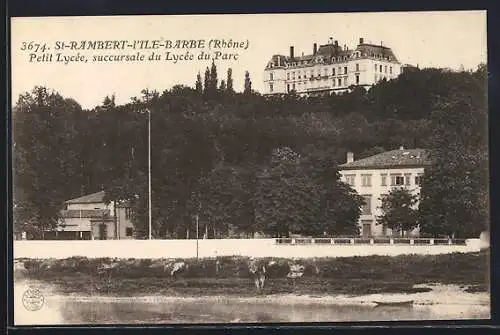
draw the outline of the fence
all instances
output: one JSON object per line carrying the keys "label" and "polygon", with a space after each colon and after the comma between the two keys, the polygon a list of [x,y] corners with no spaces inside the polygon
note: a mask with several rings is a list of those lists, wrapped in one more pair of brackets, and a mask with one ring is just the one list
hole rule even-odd
{"label": "fence", "polygon": [[427,246],[453,245],[456,246],[464,246],[468,243],[466,239],[454,239],[432,238],[280,238],[275,239],[275,243],[281,245],[404,245]]}
{"label": "fence", "polygon": [[405,254],[419,254],[423,255],[451,253],[456,252],[475,252],[480,250],[479,238],[467,240],[462,244],[447,244],[441,244],[435,239],[433,245],[414,242],[421,239],[412,239],[414,244],[406,243],[399,243],[399,239],[393,239],[393,244],[379,243],[383,240],[371,239],[347,239],[313,239],[294,239],[290,239],[290,243],[284,243],[282,239],[220,239],[192,240],[94,240],[86,241],[82,240],[66,241],[60,240],[50,241],[18,240],[14,241],[13,250],[14,258],[66,258],[74,256],[82,256],[92,258],[108,257],[113,258],[186,258],[226,256],[271,257],[302,258],[368,256],[372,255],[393,256]]}
{"label": "fence", "polygon": [[90,209],[84,210],[76,209],[73,209],[69,210],[63,210],[60,215],[64,218],[90,218],[108,216],[110,215],[110,210],[106,209]]}

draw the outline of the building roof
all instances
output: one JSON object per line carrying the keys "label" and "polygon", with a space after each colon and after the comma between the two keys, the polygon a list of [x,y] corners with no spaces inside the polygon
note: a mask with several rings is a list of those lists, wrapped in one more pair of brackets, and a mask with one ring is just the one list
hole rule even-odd
{"label": "building roof", "polygon": [[73,199],[66,201],[66,203],[71,204],[95,203],[102,203],[105,195],[105,191],[101,191],[99,192],[98,192],[86,195]]}
{"label": "building roof", "polygon": [[333,44],[326,44],[320,46],[315,55],[316,56],[322,56],[326,57],[329,62],[331,57],[337,58],[338,57],[350,57],[353,51],[351,50],[345,50],[340,47],[340,46]]}
{"label": "building roof", "polygon": [[364,56],[369,57],[376,57],[380,56],[384,59],[387,59],[391,61],[397,61],[397,59],[393,52],[392,52],[391,48],[380,45],[368,44],[369,43],[364,43],[357,46],[356,51],[357,51],[361,52],[361,56],[364,57]]}
{"label": "building roof", "polygon": [[284,67],[287,63],[289,58],[283,55],[273,55],[271,59],[268,64],[268,66],[269,68],[271,63],[273,66],[274,67],[279,67],[277,66]]}
{"label": "building roof", "polygon": [[385,46],[362,42],[354,49],[348,49],[346,46],[342,47],[336,42],[320,45],[314,54],[311,54],[293,57],[277,54],[273,55],[271,59],[267,64],[266,69],[277,67],[285,67],[290,65],[293,63],[301,63],[298,65],[313,65],[317,63],[330,64],[340,61],[351,60],[355,52],[359,52],[361,57],[367,57],[375,59],[380,59],[398,62],[397,58],[394,54],[391,48]]}
{"label": "building roof", "polygon": [[388,151],[355,161],[343,164],[338,167],[342,170],[367,169],[397,168],[398,167],[422,167],[430,165],[430,160],[428,151],[424,149],[398,149],[396,150]]}

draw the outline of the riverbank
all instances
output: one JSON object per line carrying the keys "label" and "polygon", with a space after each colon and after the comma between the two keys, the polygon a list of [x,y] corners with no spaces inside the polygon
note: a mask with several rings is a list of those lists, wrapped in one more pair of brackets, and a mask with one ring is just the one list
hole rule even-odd
{"label": "riverbank", "polygon": [[[477,292],[487,294],[489,287],[489,252],[463,254],[431,255],[374,256],[337,258],[295,259],[272,258],[278,265],[267,281],[262,294],[268,297],[289,295],[306,297],[325,296],[345,297],[384,294],[421,294],[436,295],[432,285],[451,285],[465,294]],[[139,297],[137,296],[192,297],[219,296],[245,298],[256,297],[256,291],[248,272],[247,257],[225,257],[206,259],[169,260],[127,259],[89,259],[80,257],[60,260],[43,260],[23,259],[18,261],[24,265],[24,269],[16,269],[16,279],[35,280],[54,287],[58,295],[68,296]],[[170,265],[180,260],[190,266],[180,277],[173,278],[168,271]],[[290,263],[303,265],[305,269],[303,276],[295,279],[286,278]],[[114,265],[112,270],[105,272],[99,271],[103,265]]]}
{"label": "riverbank", "polygon": [[[63,324],[170,323],[215,323],[301,322],[376,321],[486,319],[490,318],[490,298],[487,292],[468,293],[457,285],[424,285],[431,291],[406,294],[338,295],[319,295],[279,294],[240,297],[232,295],[224,296],[173,297],[160,295],[119,297],[95,295],[90,297],[80,296],[76,294],[66,295],[55,294],[49,285],[38,282],[28,281],[15,284],[15,312],[16,324]],[[27,287],[38,288],[46,298],[45,307],[36,313],[27,313],[20,303],[20,297]],[[406,306],[380,306],[375,302],[398,302],[411,300],[414,304]]]}

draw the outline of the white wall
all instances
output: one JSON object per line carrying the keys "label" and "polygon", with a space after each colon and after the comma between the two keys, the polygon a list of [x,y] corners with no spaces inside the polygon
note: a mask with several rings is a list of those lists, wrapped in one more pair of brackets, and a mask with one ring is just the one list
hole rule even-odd
{"label": "white wall", "polygon": [[58,228],[65,231],[90,231],[91,229],[90,218],[64,218],[64,223],[66,226]]}
{"label": "white wall", "polygon": [[[445,245],[424,246],[410,245],[276,245],[274,239],[235,239],[213,240],[199,240],[199,257],[232,256],[237,255],[255,257],[294,257],[299,258],[332,257],[366,256],[371,255],[388,255],[392,256],[404,254],[443,254],[457,252],[477,252],[480,248],[479,239],[467,240],[467,246]],[[118,240],[70,241],[30,241],[16,240],[13,247],[14,258],[67,258],[73,256],[85,256],[91,258],[107,257],[114,258],[189,258],[196,257],[196,240]]]}
{"label": "white wall", "polygon": [[[275,93],[286,93],[286,86],[285,82],[286,76],[285,69],[281,67],[273,67],[275,68],[266,69],[264,72],[264,94]],[[270,83],[274,84],[273,85],[273,92],[270,92]],[[270,80],[270,73],[274,74],[273,75],[273,81]]]}

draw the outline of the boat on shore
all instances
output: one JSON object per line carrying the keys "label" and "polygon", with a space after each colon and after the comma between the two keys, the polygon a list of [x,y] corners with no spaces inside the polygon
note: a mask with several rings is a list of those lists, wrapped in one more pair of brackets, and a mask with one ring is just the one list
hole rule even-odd
{"label": "boat on shore", "polygon": [[393,307],[409,307],[413,306],[414,301],[412,300],[409,300],[405,301],[373,301],[376,305],[376,307],[388,306]]}

